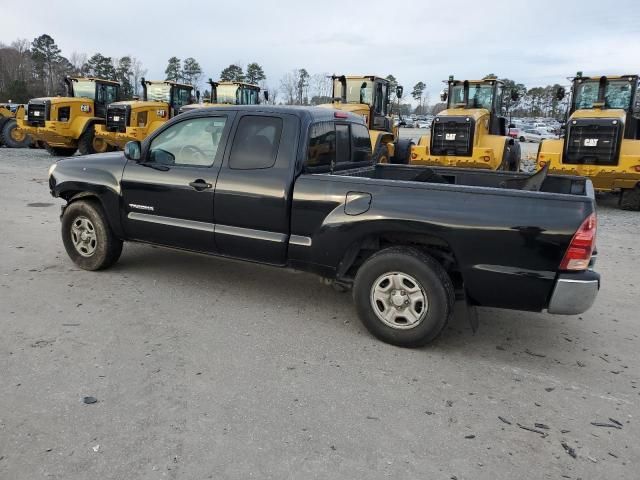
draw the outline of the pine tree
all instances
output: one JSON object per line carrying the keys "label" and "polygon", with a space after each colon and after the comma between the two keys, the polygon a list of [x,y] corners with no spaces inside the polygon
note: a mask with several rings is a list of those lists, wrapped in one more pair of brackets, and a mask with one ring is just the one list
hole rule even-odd
{"label": "pine tree", "polygon": [[257,85],[259,82],[265,80],[266,76],[262,67],[258,63],[254,62],[247,65],[246,82]]}
{"label": "pine tree", "polygon": [[220,81],[235,81],[240,82],[244,81],[245,77],[244,73],[241,67],[233,64],[231,64],[222,71],[220,75]]}
{"label": "pine tree", "polygon": [[181,63],[180,59],[174,56],[168,60],[168,64],[165,70],[165,76],[166,80],[178,82],[181,81],[181,77],[182,73],[181,68]]}
{"label": "pine tree", "polygon": [[192,85],[194,89],[197,89],[199,83],[202,75],[202,70],[198,62],[194,58],[190,57],[184,60],[182,71],[182,78],[185,83]]}
{"label": "pine tree", "polygon": [[42,82],[46,89],[48,95],[52,94],[54,89],[54,71],[56,66],[61,60],[62,56],[60,55],[61,51],[52,37],[47,34],[43,34],[33,40],[32,44],[31,55],[34,65],[35,74]]}

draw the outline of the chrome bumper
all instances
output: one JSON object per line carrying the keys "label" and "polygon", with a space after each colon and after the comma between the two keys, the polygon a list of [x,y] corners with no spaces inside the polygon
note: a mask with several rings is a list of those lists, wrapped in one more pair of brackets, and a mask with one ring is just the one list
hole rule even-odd
{"label": "chrome bumper", "polygon": [[598,292],[600,283],[600,275],[592,270],[575,273],[564,273],[559,275],[554,288],[548,308],[548,312],[553,314],[570,315],[574,315],[582,313],[588,310],[594,302]]}

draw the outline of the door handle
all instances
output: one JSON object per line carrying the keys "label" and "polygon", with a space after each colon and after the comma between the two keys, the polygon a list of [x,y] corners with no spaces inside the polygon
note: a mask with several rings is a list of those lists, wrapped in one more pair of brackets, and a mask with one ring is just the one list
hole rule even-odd
{"label": "door handle", "polygon": [[202,179],[198,179],[194,181],[189,183],[189,185],[193,188],[198,191],[203,191],[203,190],[212,188],[212,184],[206,182]]}

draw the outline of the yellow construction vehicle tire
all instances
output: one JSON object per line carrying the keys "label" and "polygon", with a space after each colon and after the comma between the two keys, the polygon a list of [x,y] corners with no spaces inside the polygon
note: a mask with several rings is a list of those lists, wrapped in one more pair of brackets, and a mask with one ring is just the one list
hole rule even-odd
{"label": "yellow construction vehicle tire", "polygon": [[0,145],[1,147],[4,143],[2,137],[2,131],[4,124],[10,119],[7,117],[0,117]]}
{"label": "yellow construction vehicle tire", "polygon": [[640,184],[631,189],[622,189],[620,196],[620,209],[627,210],[640,211]]}
{"label": "yellow construction vehicle tire", "polygon": [[95,136],[95,131],[93,125],[89,125],[81,135],[78,141],[78,149],[81,155],[85,155],[97,153],[103,153],[109,150],[109,146],[104,139]]}
{"label": "yellow construction vehicle tire", "polygon": [[372,155],[372,159],[374,164],[381,163],[390,163],[389,152],[386,144],[381,142],[376,148]]}
{"label": "yellow construction vehicle tire", "polygon": [[411,139],[397,139],[394,150],[394,155],[391,160],[391,163],[396,164],[402,164],[406,165],[410,163],[411,149],[414,143]]}
{"label": "yellow construction vehicle tire", "polygon": [[31,138],[25,133],[19,130],[15,119],[11,118],[4,122],[0,131],[0,143],[5,145],[10,148],[27,148],[31,143]]}
{"label": "yellow construction vehicle tire", "polygon": [[71,148],[63,147],[53,147],[45,143],[45,148],[50,155],[57,157],[62,156],[66,157],[74,155],[77,149],[72,147]]}

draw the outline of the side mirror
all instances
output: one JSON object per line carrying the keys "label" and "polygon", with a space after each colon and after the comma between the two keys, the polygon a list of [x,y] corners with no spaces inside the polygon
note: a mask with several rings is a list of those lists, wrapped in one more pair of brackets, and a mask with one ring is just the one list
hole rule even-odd
{"label": "side mirror", "polygon": [[562,123],[560,126],[560,130],[566,130],[567,126],[566,127],[566,123]]}
{"label": "side mirror", "polygon": [[517,90],[512,89],[510,93],[511,100],[514,101],[518,101],[520,97],[520,96]]}
{"label": "side mirror", "polygon": [[442,102],[446,102],[448,97],[448,95],[447,91],[443,90],[440,93],[440,98]]}
{"label": "side mirror", "polygon": [[141,145],[139,141],[130,141],[125,144],[124,150],[124,154],[127,159],[138,162],[141,158]]}
{"label": "side mirror", "polygon": [[561,101],[565,96],[565,88],[563,87],[559,87],[556,91],[556,100]]}
{"label": "side mirror", "polygon": [[515,124],[511,123],[508,125],[509,130],[510,129],[516,128]]}
{"label": "side mirror", "polygon": [[399,85],[396,88],[396,96],[398,99],[402,98],[403,94],[403,86]]}
{"label": "side mirror", "polygon": [[263,94],[265,102],[268,102],[269,100],[269,93],[266,89],[265,91],[264,89]]}

